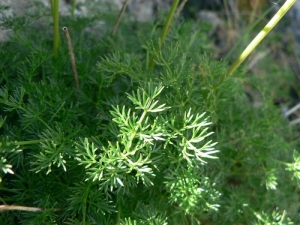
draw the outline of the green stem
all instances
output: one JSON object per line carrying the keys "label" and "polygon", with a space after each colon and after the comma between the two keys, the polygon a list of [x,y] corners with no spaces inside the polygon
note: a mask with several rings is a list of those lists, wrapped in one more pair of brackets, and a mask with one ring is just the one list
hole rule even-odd
{"label": "green stem", "polygon": [[[180,100],[181,104],[180,107],[183,107],[185,104],[183,100],[181,99],[183,99],[181,94],[180,85],[179,86],[180,82],[177,81],[177,78],[173,85],[175,86],[176,91],[177,95]],[[170,75],[171,73],[172,75],[172,69],[171,69],[169,64],[167,63],[165,63],[167,68],[166,68]]]}
{"label": "green stem", "polygon": [[274,3],[272,7],[271,7],[262,14],[255,22],[251,24],[243,34],[236,44],[234,45],[226,55],[224,59],[226,62],[227,60],[232,54],[235,50],[240,44],[244,39],[244,37],[250,33],[258,23],[262,21],[262,19],[266,17],[266,15],[277,5],[275,4]]}
{"label": "green stem", "polygon": [[147,113],[146,109],[145,111],[144,109],[143,113],[140,118],[136,125],[132,134],[130,137],[130,141],[128,147],[129,150],[131,148],[134,137],[135,137],[139,127],[144,119]]}
{"label": "green stem", "polygon": [[[25,145],[36,144],[47,141],[51,141],[53,139],[39,139],[41,140],[37,140],[23,141],[16,141],[8,142],[5,144],[10,145],[22,146]],[[0,142],[0,147],[2,144],[2,142]]]}
{"label": "green stem", "polygon": [[54,0],[50,0],[51,9],[51,13],[53,20],[54,18]]}
{"label": "green stem", "polygon": [[117,205],[118,209],[117,218],[116,225],[119,225],[120,224],[120,220],[122,212],[122,208],[120,198],[119,200],[119,195],[117,198]]}
{"label": "green stem", "polygon": [[54,27],[53,28],[54,33],[53,48],[54,54],[54,58],[57,58],[58,56],[58,51],[60,39],[59,36],[59,0],[51,0],[50,3],[51,3],[51,7],[53,20]]}
{"label": "green stem", "polygon": [[76,8],[76,0],[73,0],[72,3],[72,5],[71,16],[74,17],[74,13]]}
{"label": "green stem", "polygon": [[[160,39],[160,44],[161,48],[158,46],[156,49],[157,54],[161,49],[163,46],[164,41],[166,37],[168,31],[173,18],[179,2],[179,0],[174,0],[173,2],[167,18],[167,20],[163,28],[162,33]],[[155,64],[155,56],[152,60],[151,66],[149,67],[154,68]]]}
{"label": "green stem", "polygon": [[89,193],[92,183],[90,180],[87,185],[87,188],[85,192],[83,197],[84,207],[82,208],[83,218],[83,223],[84,225],[86,224],[87,210],[87,201],[89,194]]}
{"label": "green stem", "polygon": [[219,83],[222,83],[223,80],[229,76],[233,74],[233,73],[249,55],[257,46],[266,36],[275,26],[292,6],[296,1],[297,0],[287,0],[279,10],[268,23],[252,41],[242,53],[239,57],[228,70],[226,74],[222,77],[221,78]]}
{"label": "green stem", "polygon": [[257,46],[266,36],[275,26],[282,18],[286,13],[293,5],[296,1],[297,0],[287,0],[279,10],[267,24],[260,32],[252,41],[241,54],[239,57],[227,71],[214,86],[212,90],[216,90],[223,82],[227,77],[231,76],[234,72],[249,55]]}

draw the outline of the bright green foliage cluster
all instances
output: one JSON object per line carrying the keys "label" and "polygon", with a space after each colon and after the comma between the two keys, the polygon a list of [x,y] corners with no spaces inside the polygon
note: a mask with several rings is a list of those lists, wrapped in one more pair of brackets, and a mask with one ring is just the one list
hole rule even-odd
{"label": "bright green foliage cluster", "polygon": [[[63,41],[57,60],[52,58],[51,36],[25,22],[36,18],[2,18],[4,26],[11,26],[14,30],[9,40],[0,44],[1,75],[0,80],[0,130],[1,204],[42,208],[42,212],[6,211],[0,213],[0,224],[229,224],[296,224],[300,222],[298,214],[299,172],[299,154],[296,148],[298,144],[269,95],[270,88],[244,77],[242,71],[224,80],[220,79],[227,69],[226,63],[217,61],[208,56],[211,52],[211,44],[207,37],[207,26],[191,22],[175,21],[162,48],[159,42],[159,24],[164,22],[164,18],[156,23],[133,24],[125,19],[116,36],[111,36],[109,30],[113,23],[112,17],[101,12],[98,16],[87,18],[61,18],[68,27],[74,46],[79,77],[79,87],[75,88],[66,45]],[[262,106],[254,107],[242,88],[246,82],[260,90],[264,101]],[[83,29],[94,26],[96,21],[105,21],[106,25],[101,28],[101,34]],[[151,68],[151,59],[155,59],[155,68]]]}

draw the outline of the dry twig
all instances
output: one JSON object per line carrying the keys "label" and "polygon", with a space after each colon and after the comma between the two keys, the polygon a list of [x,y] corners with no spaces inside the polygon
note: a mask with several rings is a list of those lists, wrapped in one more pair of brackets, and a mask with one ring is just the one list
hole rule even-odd
{"label": "dry twig", "polygon": [[0,212],[7,211],[15,210],[18,211],[22,211],[35,212],[39,212],[43,210],[41,208],[33,207],[22,206],[14,205],[0,205]]}
{"label": "dry twig", "polygon": [[78,76],[76,66],[75,58],[73,49],[70,36],[68,31],[67,27],[63,27],[62,29],[67,40],[68,47],[69,49],[69,53],[72,66],[74,77],[76,87],[80,86],[79,85]]}
{"label": "dry twig", "polygon": [[118,18],[115,25],[114,26],[112,33],[112,35],[115,35],[117,30],[122,17],[129,2],[129,0],[126,0],[124,3],[122,8],[118,16]]}
{"label": "dry twig", "polygon": [[179,6],[174,17],[174,18],[178,18],[183,9],[185,5],[188,0],[183,0]]}

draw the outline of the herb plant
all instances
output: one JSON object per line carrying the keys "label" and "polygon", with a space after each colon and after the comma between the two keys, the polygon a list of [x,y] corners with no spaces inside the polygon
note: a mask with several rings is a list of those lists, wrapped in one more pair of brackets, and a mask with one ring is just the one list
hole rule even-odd
{"label": "herb plant", "polygon": [[[176,19],[170,27],[163,43],[159,39],[161,32],[159,25],[164,23],[166,16],[153,23],[132,23],[124,16],[116,34],[110,35],[117,13],[107,14],[91,6],[90,17],[61,17],[60,22],[68,27],[72,39],[77,65],[79,85],[74,85],[67,44],[62,37],[57,55],[53,56],[53,40],[46,29],[30,25],[35,23],[37,16],[14,17],[2,17],[2,27],[13,30],[8,40],[1,43],[0,132],[1,202],[0,224],[213,224],[299,224],[299,161],[298,142],[293,131],[281,116],[280,110],[273,104],[268,84],[261,83],[254,77],[250,78],[244,77],[242,69],[236,71],[230,76],[225,76],[228,66],[226,62],[214,60],[211,56],[213,52],[211,41],[207,37],[207,25]],[[262,95],[263,106],[255,107],[242,88],[245,83],[257,88]],[[47,13],[47,9],[41,8],[39,12]]]}

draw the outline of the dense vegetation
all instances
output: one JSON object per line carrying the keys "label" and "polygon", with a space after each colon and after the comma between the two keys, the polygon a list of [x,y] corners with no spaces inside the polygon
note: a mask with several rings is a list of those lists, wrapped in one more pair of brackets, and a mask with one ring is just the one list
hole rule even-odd
{"label": "dense vegetation", "polygon": [[[274,85],[269,77],[247,76],[242,68],[230,76],[223,77],[229,67],[227,62],[213,59],[213,44],[208,35],[210,26],[198,22],[179,19],[174,20],[163,43],[159,41],[161,26],[166,20],[166,16],[149,23],[134,23],[124,17],[116,35],[110,34],[118,13],[105,12],[95,6],[90,8],[90,17],[62,17],[59,22],[68,28],[73,43],[80,86],[75,87],[67,44],[61,31],[60,47],[57,57],[53,57],[53,37],[47,26],[38,22],[50,14],[41,5],[38,13],[19,17],[2,17],[2,28],[11,29],[11,34],[7,41],[0,43],[0,136],[1,198],[2,206],[23,206],[23,210],[1,210],[0,224],[186,224],[299,224],[299,189],[300,167],[299,143],[296,133],[282,116],[280,108],[274,104],[274,92],[286,95],[281,86]],[[265,73],[271,72],[278,82],[292,83],[290,71],[273,63],[272,68],[266,67]],[[260,94],[261,105],[257,107],[245,91],[245,85]]]}

